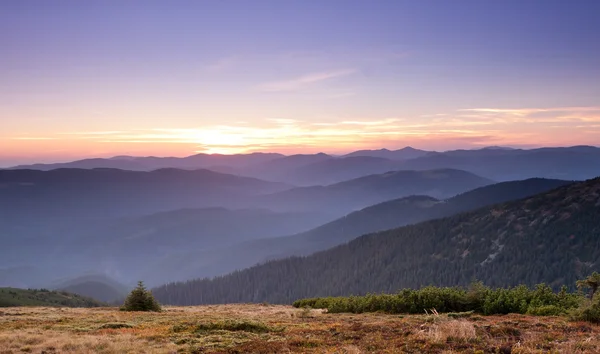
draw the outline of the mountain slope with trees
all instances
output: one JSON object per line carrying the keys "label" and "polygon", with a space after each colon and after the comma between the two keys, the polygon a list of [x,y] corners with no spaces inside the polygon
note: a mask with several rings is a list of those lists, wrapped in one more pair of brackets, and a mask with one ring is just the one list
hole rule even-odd
{"label": "mountain slope with trees", "polygon": [[454,216],[363,236],[349,243],[306,257],[294,257],[267,263],[221,277],[168,284],[154,290],[154,294],[162,303],[186,305],[208,303],[241,302],[256,302],[289,303],[299,298],[387,292],[392,293],[406,287],[416,288],[427,285],[446,286],[466,285],[476,278],[491,286],[507,286],[523,283],[529,285],[545,282],[553,286],[572,284],[592,272],[600,269],[600,225],[597,221],[600,217],[600,177],[592,180],[572,184],[524,199],[483,208]]}
{"label": "mountain slope with trees", "polygon": [[521,181],[505,182],[482,187],[442,201],[429,196],[411,196],[380,203],[352,213],[308,231],[290,236],[260,239],[242,243],[225,248],[213,249],[206,251],[191,251],[172,257],[164,257],[156,268],[149,269],[147,277],[163,274],[166,280],[170,274],[173,280],[180,280],[221,275],[259,263],[274,259],[279,259],[296,255],[307,255],[339,245],[365,234],[399,227],[410,224],[453,215],[485,206],[523,198],[566,185],[573,182],[557,180],[532,179]]}

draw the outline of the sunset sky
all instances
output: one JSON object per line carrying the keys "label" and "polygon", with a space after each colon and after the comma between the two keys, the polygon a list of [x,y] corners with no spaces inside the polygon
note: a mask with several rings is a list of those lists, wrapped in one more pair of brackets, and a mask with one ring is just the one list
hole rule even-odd
{"label": "sunset sky", "polygon": [[0,166],[121,155],[187,156],[200,152],[231,153],[259,151],[340,153],[365,148],[399,148],[409,145],[417,148],[439,150],[500,145],[522,147],[581,145],[600,145],[600,0],[417,1],[251,0],[236,1],[4,0],[0,2]]}

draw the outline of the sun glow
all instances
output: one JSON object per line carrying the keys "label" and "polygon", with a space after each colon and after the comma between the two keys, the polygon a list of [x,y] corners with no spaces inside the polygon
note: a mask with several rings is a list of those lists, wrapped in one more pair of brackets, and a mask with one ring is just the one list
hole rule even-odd
{"label": "sun glow", "polygon": [[600,107],[563,107],[552,109],[470,109],[409,119],[399,117],[372,119],[359,118],[334,121],[304,121],[289,119],[268,119],[252,124],[240,121],[234,125],[212,125],[184,128],[122,129],[91,131],[62,132],[0,137],[0,159],[7,161],[25,161],[34,155],[44,161],[71,159],[79,157],[107,157],[124,154],[137,156],[156,155],[187,156],[195,153],[228,154],[257,152],[306,153],[322,152],[341,153],[368,148],[399,148],[409,145],[426,149],[437,150],[494,145],[516,146],[567,145],[582,144],[595,145],[600,139]]}

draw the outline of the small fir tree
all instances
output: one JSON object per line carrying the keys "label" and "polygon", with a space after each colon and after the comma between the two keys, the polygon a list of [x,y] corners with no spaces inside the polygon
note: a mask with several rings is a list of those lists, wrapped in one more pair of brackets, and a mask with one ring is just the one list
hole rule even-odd
{"label": "small fir tree", "polygon": [[161,311],[161,307],[150,291],[146,289],[142,281],[139,281],[137,287],[130,292],[121,308],[122,311],[153,311],[157,312]]}

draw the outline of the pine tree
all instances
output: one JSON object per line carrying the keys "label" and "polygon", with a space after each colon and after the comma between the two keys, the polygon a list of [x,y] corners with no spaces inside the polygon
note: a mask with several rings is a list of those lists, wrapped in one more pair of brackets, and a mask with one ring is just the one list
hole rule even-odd
{"label": "pine tree", "polygon": [[146,289],[142,281],[139,281],[137,287],[130,292],[121,308],[122,311],[154,311],[158,312],[161,311],[161,307],[150,291]]}

